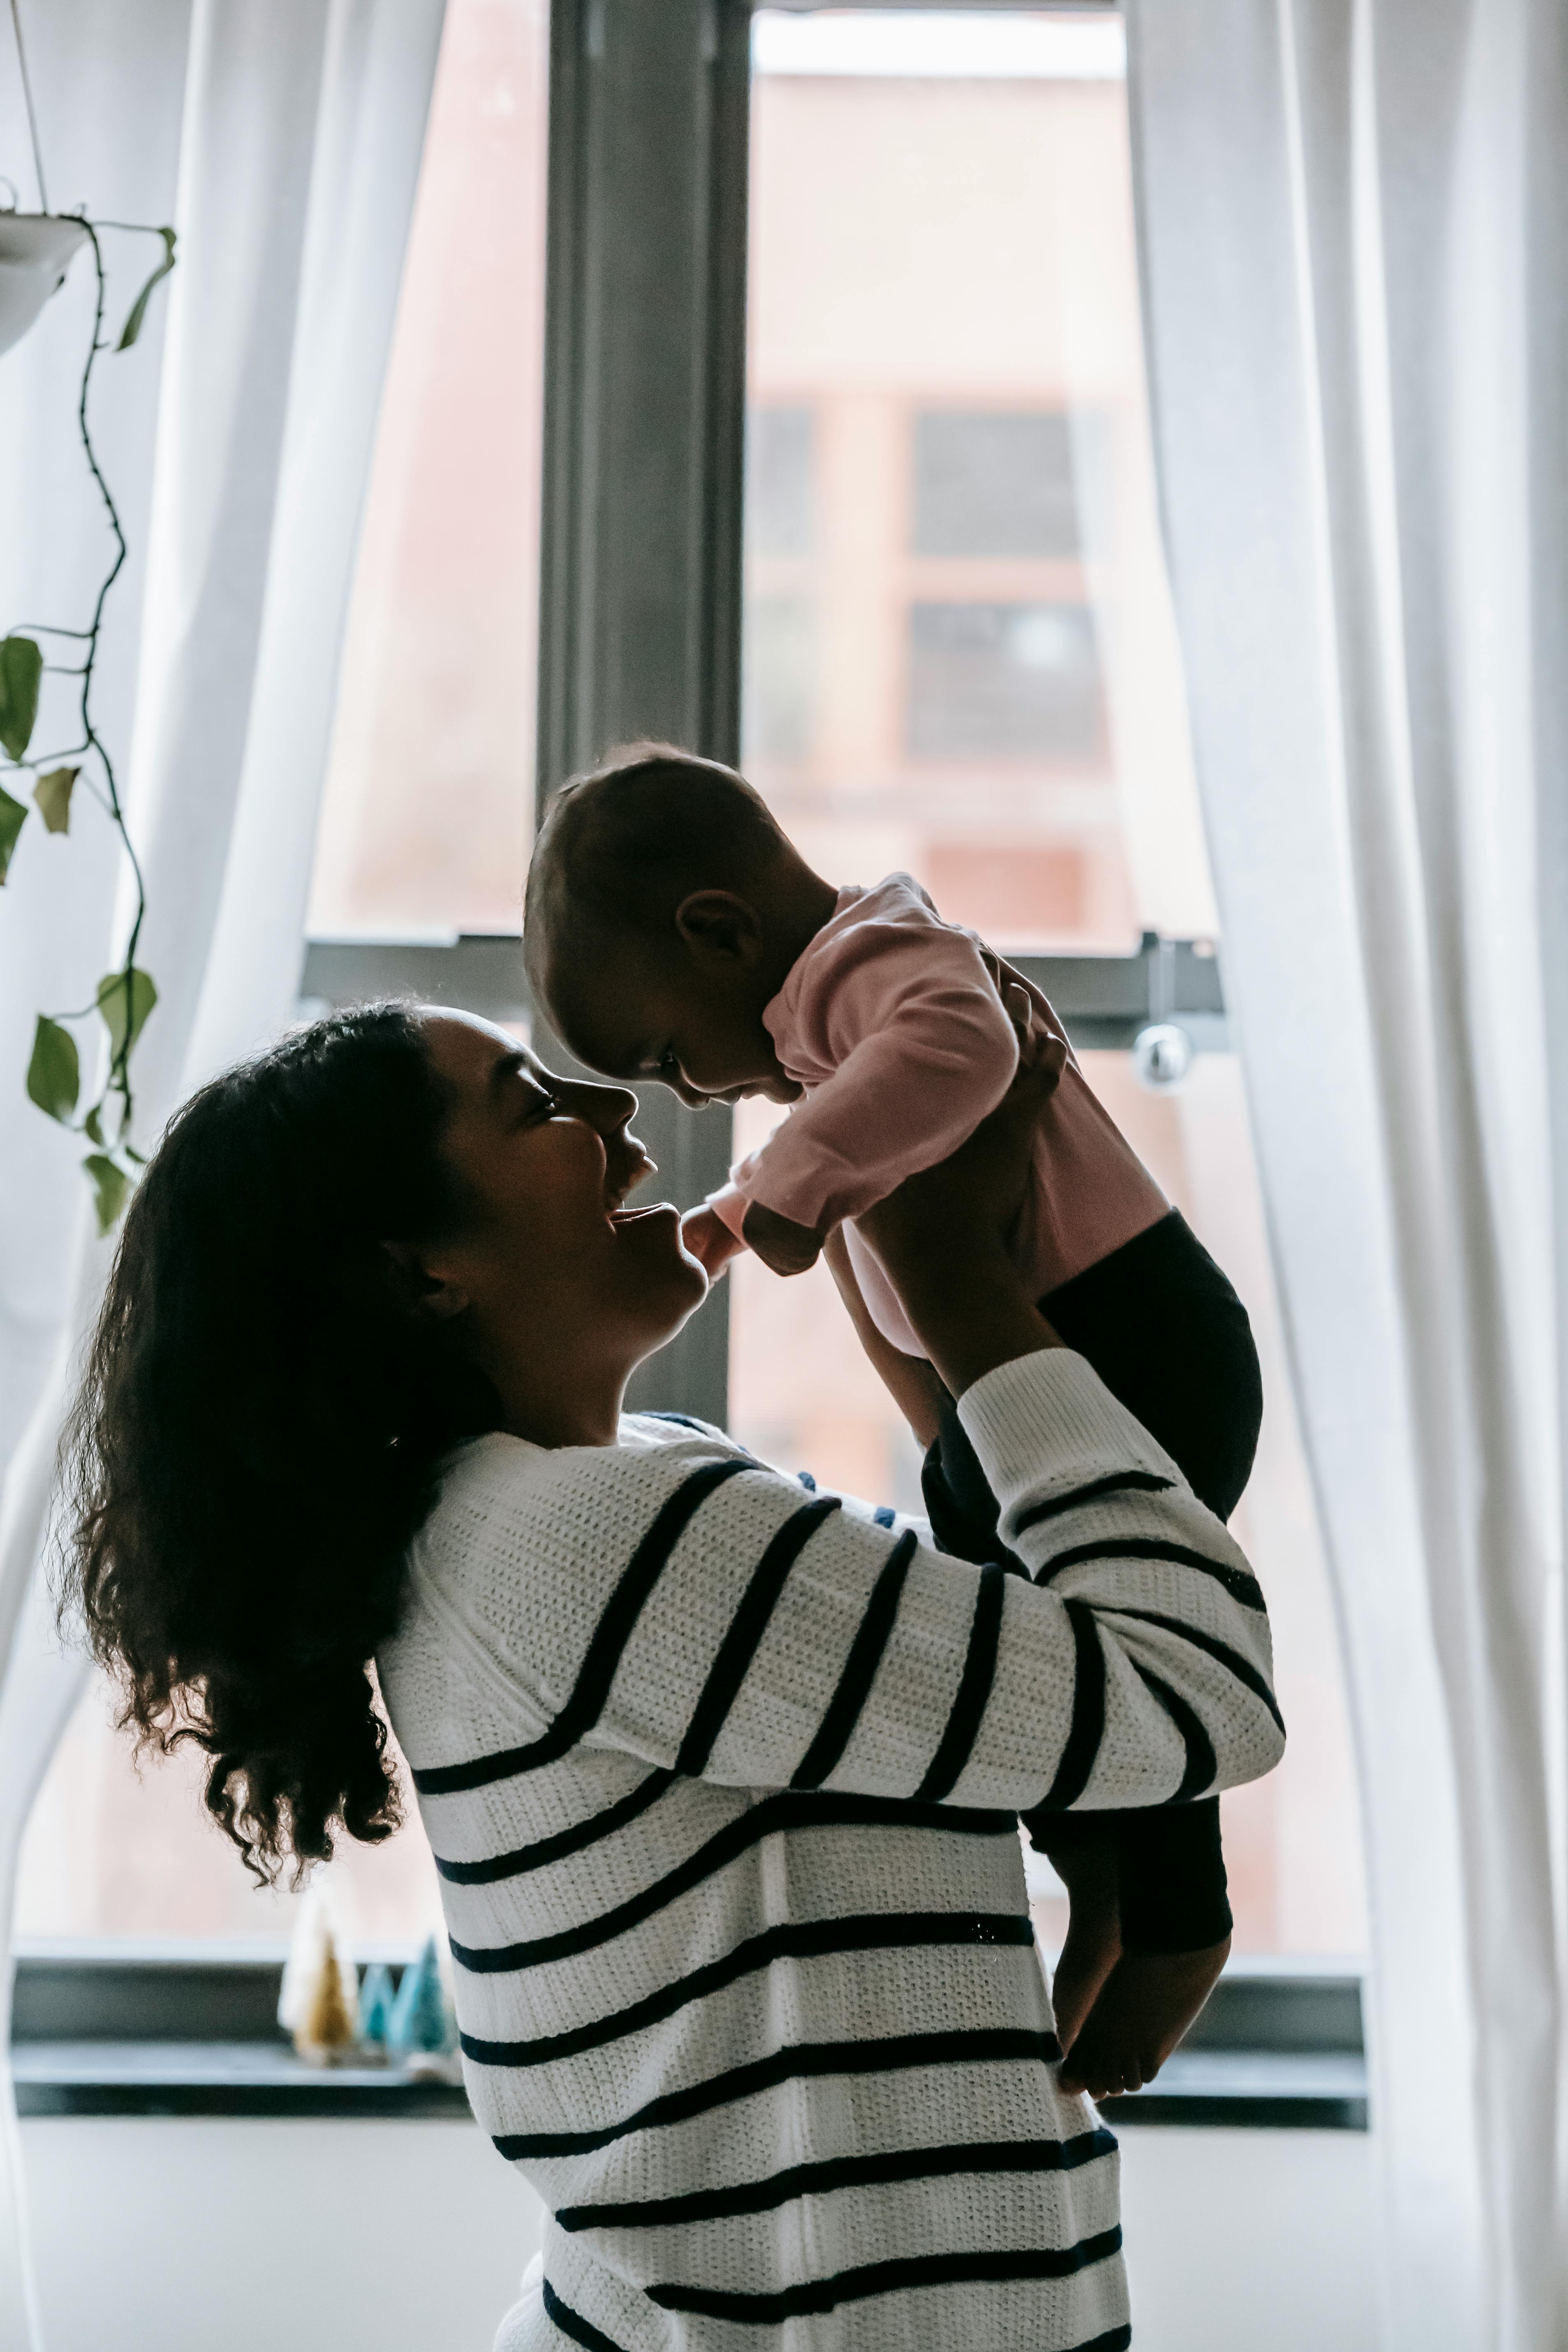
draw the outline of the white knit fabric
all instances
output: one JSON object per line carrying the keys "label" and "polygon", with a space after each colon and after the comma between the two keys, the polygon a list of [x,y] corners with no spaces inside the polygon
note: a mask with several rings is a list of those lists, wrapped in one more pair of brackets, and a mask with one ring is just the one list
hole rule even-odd
{"label": "white knit fabric", "polygon": [[1087,2102],[1058,2092],[1049,1995],[1031,1939],[1015,1813],[1041,1802],[1142,1806],[1239,1782],[1269,1770],[1281,1750],[1262,1601],[1236,1545],[1079,1357],[1051,1350],[997,1369],[963,1398],[960,1413],[1003,1507],[1002,1534],[1037,1583],[941,1556],[921,1528],[803,1488],[700,1425],[629,1418],[615,1448],[545,1450],[498,1434],[461,1448],[411,1554],[408,1610],[380,1676],[442,1874],[469,2096],[479,2121],[546,2200],[545,2308],[564,2340],[625,2352],[782,2344],[790,2352],[1113,2352],[1129,2340],[1114,2143]]}

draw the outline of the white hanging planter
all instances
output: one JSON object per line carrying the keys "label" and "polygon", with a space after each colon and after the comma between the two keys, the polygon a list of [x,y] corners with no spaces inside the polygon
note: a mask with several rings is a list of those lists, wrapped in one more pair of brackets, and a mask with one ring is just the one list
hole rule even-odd
{"label": "white hanging planter", "polygon": [[63,282],[71,260],[88,235],[81,223],[69,217],[0,211],[0,355],[26,333],[49,297]]}

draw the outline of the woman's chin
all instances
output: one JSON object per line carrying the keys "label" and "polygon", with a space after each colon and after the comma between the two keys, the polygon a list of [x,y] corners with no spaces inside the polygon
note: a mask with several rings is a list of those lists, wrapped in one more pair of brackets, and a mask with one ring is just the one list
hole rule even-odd
{"label": "woman's chin", "polygon": [[707,1296],[710,1279],[700,1263],[683,1244],[681,1212],[667,1202],[634,1211],[613,1212],[610,1221],[620,1247],[633,1254],[645,1275],[658,1265],[662,1291],[668,1284],[670,1323],[657,1345],[678,1330]]}

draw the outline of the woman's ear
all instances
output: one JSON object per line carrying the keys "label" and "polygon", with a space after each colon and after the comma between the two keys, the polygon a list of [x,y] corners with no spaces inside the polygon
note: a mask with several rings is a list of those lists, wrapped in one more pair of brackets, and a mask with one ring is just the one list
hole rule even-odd
{"label": "woman's ear", "polygon": [[416,1244],[398,1242],[384,1242],[381,1245],[393,1271],[395,1285],[405,1305],[415,1312],[436,1321],[447,1321],[461,1314],[470,1303],[468,1294],[459,1286],[432,1273],[424,1263]]}
{"label": "woman's ear", "polygon": [[685,947],[700,964],[749,969],[760,960],[763,948],[763,925],[757,911],[745,898],[727,890],[710,888],[690,893],[675,910],[675,927]]}

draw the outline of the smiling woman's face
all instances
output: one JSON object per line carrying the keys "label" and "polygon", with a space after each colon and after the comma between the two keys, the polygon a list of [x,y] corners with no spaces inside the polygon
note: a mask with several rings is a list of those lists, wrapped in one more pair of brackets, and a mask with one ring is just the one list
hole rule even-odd
{"label": "smiling woman's face", "polygon": [[676,1331],[706,1294],[706,1276],[681,1245],[679,1213],[668,1203],[627,1213],[621,1203],[654,1165],[628,1129],[637,1100],[626,1087],[559,1079],[505,1032],[456,1013],[432,1010],[421,1016],[430,1061],[451,1102],[440,1146],[460,1204],[456,1231],[419,1255],[427,1274],[460,1298],[471,1350],[507,1396],[506,1357],[519,1379],[545,1373],[556,1386],[626,1374]]}

